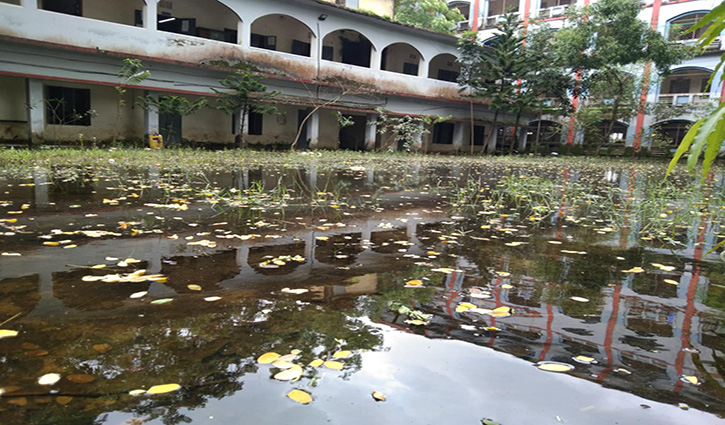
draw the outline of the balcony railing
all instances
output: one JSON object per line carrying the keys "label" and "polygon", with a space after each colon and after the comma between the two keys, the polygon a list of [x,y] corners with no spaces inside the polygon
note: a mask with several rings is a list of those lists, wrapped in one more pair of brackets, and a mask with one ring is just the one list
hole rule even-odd
{"label": "balcony railing", "polygon": [[558,17],[563,17],[567,12],[569,6],[565,5],[560,6],[556,6],[548,8],[542,9],[539,12],[539,19],[546,19]]}
{"label": "balcony railing", "polygon": [[713,96],[708,93],[680,93],[678,94],[660,94],[658,101],[673,106],[683,106],[690,105],[695,107],[708,105],[712,101],[716,101],[720,98]]}
{"label": "balcony railing", "polygon": [[[485,29],[486,28],[492,28],[498,25],[500,21],[504,18],[505,14],[500,14],[502,15],[496,15],[490,16],[485,18],[482,23]],[[518,12],[514,12],[512,13],[516,15],[520,18],[520,14]]]}

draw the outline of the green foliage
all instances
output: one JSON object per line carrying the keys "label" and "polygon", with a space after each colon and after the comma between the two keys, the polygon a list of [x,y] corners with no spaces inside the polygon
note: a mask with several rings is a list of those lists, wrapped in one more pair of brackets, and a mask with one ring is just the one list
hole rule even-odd
{"label": "green foliage", "polygon": [[178,96],[159,96],[158,99],[150,95],[145,97],[139,97],[138,101],[138,105],[144,109],[156,111],[159,114],[164,114],[185,116],[193,114],[203,107],[207,105],[207,99],[202,97],[193,102],[191,102],[186,98]]}
{"label": "green foliage", "polygon": [[395,150],[397,142],[402,142],[403,146],[403,150],[409,152],[416,142],[425,134],[431,133],[425,127],[425,125],[432,125],[449,120],[451,117],[428,116],[412,117],[407,115],[400,117],[391,117],[381,108],[377,108],[378,117],[376,122],[377,126],[377,132],[382,135],[390,134],[390,137],[383,144],[379,150]]}
{"label": "green foliage", "polygon": [[[696,122],[690,129],[682,141],[668,167],[666,174],[670,174],[681,157],[690,149],[687,164],[689,172],[693,172],[701,153],[705,151],[703,162],[702,179],[704,180],[722,145],[725,140],[725,104],[722,104],[708,116]],[[725,28],[725,3],[721,3],[691,28],[689,32],[695,31],[711,23],[712,24],[703,34],[698,41],[698,48],[705,49]],[[709,83],[722,67],[725,62],[725,54],[723,54],[720,61],[711,76]],[[721,81],[725,78],[721,74]]]}
{"label": "green foliage", "polygon": [[340,111],[335,111],[332,113],[338,123],[339,127],[343,128],[354,125],[354,120],[352,116],[347,116],[343,115]]}
{"label": "green foliage", "polygon": [[394,17],[395,20],[401,23],[412,25],[438,32],[452,34],[455,27],[456,23],[465,20],[464,16],[456,9],[449,9],[446,0],[402,0],[396,6]]}
{"label": "green foliage", "polygon": [[114,87],[118,94],[118,99],[116,123],[116,133],[114,136],[113,141],[115,142],[118,138],[120,130],[120,124],[122,109],[126,106],[126,102],[124,98],[128,86],[138,84],[150,78],[150,71],[144,69],[140,59],[125,58],[121,69],[117,75],[120,81],[120,85]]}

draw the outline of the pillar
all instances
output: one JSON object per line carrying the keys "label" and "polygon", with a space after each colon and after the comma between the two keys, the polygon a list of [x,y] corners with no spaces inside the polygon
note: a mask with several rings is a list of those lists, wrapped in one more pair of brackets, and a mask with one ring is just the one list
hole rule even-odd
{"label": "pillar", "polygon": [[375,145],[377,133],[377,114],[368,114],[366,118],[367,119],[365,131],[365,150],[370,151],[375,150]]}
{"label": "pillar", "polygon": [[30,9],[37,9],[38,7],[38,0],[21,0],[20,3],[22,7]]}
{"label": "pillar", "polygon": [[458,152],[462,150],[463,146],[465,124],[461,122],[455,122],[454,125],[453,140],[452,142],[454,151]]}
{"label": "pillar", "polygon": [[520,131],[518,139],[518,149],[519,153],[524,153],[527,147],[528,130],[528,126],[521,126]]}
{"label": "pillar", "polygon": [[309,141],[309,145],[308,145],[310,149],[317,149],[319,140],[320,116],[320,112],[321,111],[317,110],[310,116],[307,122],[307,138]]}
{"label": "pillar", "polygon": [[237,44],[241,45],[244,47],[250,47],[250,42],[249,37],[244,37],[244,34],[248,33],[247,32],[246,27],[243,21],[240,20],[237,25]]}
{"label": "pillar", "polygon": [[28,78],[26,82],[27,115],[28,127],[29,132],[28,137],[30,144],[38,144],[44,142],[44,136],[46,116],[46,111],[44,99],[44,89],[42,81],[36,79]]}
{"label": "pillar", "polygon": [[[145,126],[145,132],[146,136],[151,135],[155,135],[159,134],[159,115],[157,111],[150,108],[145,110],[144,114]],[[156,100],[158,100],[158,93],[146,91],[144,94],[147,96],[152,96]],[[149,1],[153,2],[152,0]]]}
{"label": "pillar", "polygon": [[493,133],[487,147],[487,154],[491,154],[495,153],[496,149],[496,145],[498,134],[498,127],[492,127],[491,130]]}
{"label": "pillar", "polygon": [[157,0],[145,0],[145,5],[143,11],[143,21],[144,27],[148,29],[153,31],[157,31],[158,9],[157,4]]}
{"label": "pillar", "polygon": [[[422,150],[423,146],[423,135],[422,131],[416,134],[412,143],[412,147],[411,145],[410,148],[412,151],[418,151]],[[418,123],[417,125],[421,127],[425,126],[424,125],[423,123]]]}

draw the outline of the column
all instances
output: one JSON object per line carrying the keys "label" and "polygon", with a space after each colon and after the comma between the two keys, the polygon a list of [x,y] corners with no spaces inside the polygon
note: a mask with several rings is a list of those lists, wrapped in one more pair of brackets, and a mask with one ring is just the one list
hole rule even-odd
{"label": "column", "polygon": [[367,119],[365,131],[365,150],[370,151],[375,150],[375,146],[377,131],[377,114],[368,114],[366,118]]}
{"label": "column", "polygon": [[[422,132],[420,132],[415,135],[413,142],[412,141],[411,151],[418,151],[422,150],[423,146],[423,136]],[[424,125],[423,123],[418,123],[417,125],[421,127],[425,126]]]}
{"label": "column", "polygon": [[317,110],[310,116],[307,122],[307,138],[309,141],[309,145],[308,145],[310,149],[316,149],[318,146],[319,138],[320,116],[320,112],[321,111]]}
{"label": "column", "polygon": [[[159,113],[151,108],[145,110],[144,114],[145,124],[145,132],[146,136],[151,135],[159,135]],[[156,100],[158,100],[158,94],[154,92],[146,91],[143,93],[147,96],[152,96]],[[155,4],[153,0],[149,1]]]}
{"label": "column", "polygon": [[457,152],[462,150],[463,146],[464,132],[465,124],[461,122],[454,122],[453,142],[453,149]]}
{"label": "column", "polygon": [[30,9],[37,9],[38,7],[38,0],[21,0],[20,2],[21,6]]}
{"label": "column", "polygon": [[44,139],[45,124],[46,118],[45,114],[44,89],[42,81],[35,79],[28,78],[26,81],[27,117],[29,134],[28,139],[31,145],[42,143]]}
{"label": "column", "polygon": [[241,45],[244,47],[250,47],[250,36],[245,36],[246,32],[247,34],[246,27],[244,23],[244,22],[240,20],[237,25],[237,44]]}
{"label": "column", "polygon": [[519,153],[524,153],[527,147],[528,127],[529,126],[521,126],[520,131],[518,139],[518,149]]}
{"label": "column", "polygon": [[144,27],[148,29],[153,31],[157,31],[158,9],[157,4],[157,0],[145,0],[145,5],[143,11],[144,15],[143,20]]}
{"label": "column", "polygon": [[493,133],[487,147],[487,154],[491,154],[495,153],[498,134],[498,125],[496,128],[492,127],[491,130]]}

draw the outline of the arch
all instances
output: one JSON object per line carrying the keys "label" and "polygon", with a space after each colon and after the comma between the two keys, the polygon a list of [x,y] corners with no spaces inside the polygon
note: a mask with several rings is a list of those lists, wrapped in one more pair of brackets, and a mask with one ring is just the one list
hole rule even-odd
{"label": "arch", "polygon": [[432,58],[429,65],[428,78],[451,82],[456,82],[461,70],[460,62],[458,64],[456,56],[447,53],[442,53]]}
{"label": "arch", "polygon": [[[612,131],[609,137],[608,143],[616,143],[625,141],[628,128],[629,124],[616,120],[614,124]],[[598,126],[601,131],[602,137],[607,132],[612,121],[608,119],[604,119],[598,122]]]}
{"label": "arch", "polygon": [[157,26],[158,30],[237,44],[238,37],[237,29],[241,20],[240,16],[232,9],[218,0],[175,0],[173,4],[173,9],[167,9],[163,8],[164,3],[159,3]]}
{"label": "arch", "polygon": [[[145,0],[133,0],[122,2],[113,2],[113,7],[109,7],[108,2],[88,0],[83,2],[79,0],[72,1],[46,0],[38,3],[38,7],[43,10],[70,15],[79,16],[91,19],[126,25],[135,25],[139,26],[145,4]],[[8,3],[20,5],[18,1]]]}
{"label": "arch", "polygon": [[707,68],[697,67],[683,67],[673,71],[672,73],[666,76],[660,84],[659,101],[672,105],[681,105],[694,104],[709,100],[709,92],[707,84],[713,72]]}
{"label": "arch", "polygon": [[652,143],[656,147],[671,148],[679,145],[690,127],[693,123],[693,121],[682,119],[672,119],[659,122],[653,125],[651,137]]}
{"label": "arch", "polygon": [[685,34],[685,32],[709,12],[709,10],[696,10],[686,12],[674,17],[667,21],[666,28],[668,39],[672,41],[695,41],[709,28],[711,24],[706,25],[693,32]]}
{"label": "arch", "polygon": [[376,49],[370,40],[360,32],[350,29],[340,29],[329,32],[323,39],[322,46],[321,59],[326,60],[370,68],[371,64],[372,52]]}
{"label": "arch", "polygon": [[381,57],[381,70],[417,76],[419,73],[420,64],[423,60],[423,56],[416,48],[411,45],[406,43],[398,42],[389,45],[383,49]]}
{"label": "arch", "polygon": [[310,57],[312,44],[315,37],[314,32],[305,24],[301,21],[289,15],[281,14],[269,14],[258,18],[251,24],[250,35],[250,46],[260,48]]}

